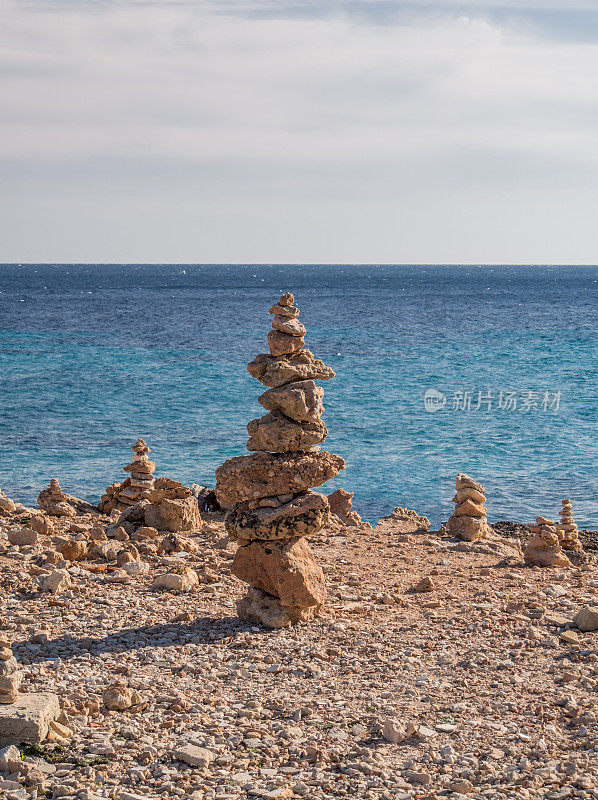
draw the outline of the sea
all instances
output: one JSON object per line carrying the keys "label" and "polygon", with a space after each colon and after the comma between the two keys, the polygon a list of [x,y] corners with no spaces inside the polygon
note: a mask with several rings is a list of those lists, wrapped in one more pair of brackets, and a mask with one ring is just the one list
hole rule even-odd
{"label": "sea", "polygon": [[285,290],[293,292],[307,330],[306,346],[335,370],[337,376],[324,384],[325,421],[330,433],[324,447],[346,459],[346,469],[322,488],[327,494],[340,487],[354,492],[354,508],[372,524],[399,505],[428,516],[435,528],[451,514],[455,475],[464,471],[486,486],[489,520],[531,522],[539,514],[555,519],[563,498],[570,498],[579,527],[598,528],[598,268],[594,266],[344,265],[0,264],[0,486],[9,497],[30,505],[53,476],[67,492],[96,503],[107,485],[126,477],[122,467],[130,462],[132,442],[140,435],[150,445],[157,475],[213,487],[215,468],[226,459],[246,453],[246,423],[265,413],[256,400],[264,388],[246,372],[246,362],[267,350],[266,335],[272,324],[268,309]]}

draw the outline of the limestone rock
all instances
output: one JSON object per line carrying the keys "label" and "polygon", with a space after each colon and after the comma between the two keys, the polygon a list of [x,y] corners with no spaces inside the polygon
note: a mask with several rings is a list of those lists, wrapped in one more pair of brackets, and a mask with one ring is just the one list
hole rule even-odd
{"label": "limestone rock", "polygon": [[191,766],[202,768],[207,767],[215,758],[214,753],[203,747],[191,744],[185,744],[177,748],[172,751],[172,757],[177,760],[181,761]]}
{"label": "limestone rock", "polygon": [[140,705],[144,702],[142,697],[137,690],[131,688],[122,683],[117,682],[108,687],[103,693],[103,702],[108,710],[117,711],[123,711]]}
{"label": "limestone rock", "polygon": [[388,521],[392,523],[392,528],[393,532],[404,533],[412,533],[418,531],[426,531],[430,529],[430,522],[428,518],[419,514],[413,510],[401,507],[395,507],[391,515],[381,518],[380,523]]}
{"label": "limestone rock", "polygon": [[329,507],[327,498],[321,494],[313,492],[294,497],[291,501],[275,507],[259,507],[252,510],[250,502],[240,503],[227,513],[225,524],[227,532],[231,538],[244,540],[273,540],[298,538],[316,533],[324,527],[329,519]]}
{"label": "limestone rock", "polygon": [[482,518],[488,516],[484,506],[469,499],[467,499],[455,506],[454,516],[469,516]]}
{"label": "limestone rock", "polygon": [[57,695],[48,693],[29,692],[19,695],[15,703],[11,705],[0,705],[0,746],[16,742],[27,742],[38,743],[43,741],[48,733],[50,721],[59,716],[60,712],[59,700]]}
{"label": "limestone rock", "polygon": [[524,554],[524,562],[532,566],[549,567],[570,567],[571,563],[567,557],[563,552],[560,545],[558,534],[554,526],[550,521],[539,522],[545,518],[538,517],[536,527],[532,529],[534,534],[528,541]]}
{"label": "limestone rock", "polygon": [[175,553],[187,552],[192,553],[197,552],[198,548],[194,541],[192,540],[174,533],[170,533],[163,537],[158,546],[158,555],[169,555]]}
{"label": "limestone rock", "polygon": [[294,381],[313,380],[331,380],[335,375],[334,371],[320,360],[314,358],[313,354],[307,348],[296,354],[279,357],[264,354],[260,354],[249,363],[247,368],[250,374],[266,386],[277,387]]}
{"label": "limestone rock", "polygon": [[34,530],[30,528],[23,528],[7,532],[10,544],[18,546],[30,546],[36,544],[38,537],[38,533]]}
{"label": "limestone rock", "polygon": [[167,572],[157,576],[154,580],[150,588],[155,591],[162,589],[170,591],[188,591],[198,585],[199,581],[197,572],[189,567],[181,566],[175,571]]}
{"label": "limestone rock", "polygon": [[174,532],[187,531],[200,531],[203,525],[196,499],[191,496],[181,499],[169,499],[165,498],[155,503],[151,503],[145,510],[145,525],[156,529]]}
{"label": "limestone rock", "polygon": [[0,634],[0,704],[11,704],[17,701],[19,689],[22,679],[22,673],[19,669],[17,662],[13,655],[10,642],[4,634]]}
{"label": "limestone rock", "polygon": [[313,380],[291,382],[282,387],[272,388],[263,393],[258,399],[261,406],[270,411],[277,411],[298,422],[318,422],[324,410],[322,403],[323,389],[315,384]]}
{"label": "limestone rock", "polygon": [[307,451],[323,442],[327,435],[327,428],[321,420],[301,422],[290,419],[278,411],[274,411],[248,423],[247,428],[250,438],[247,443],[247,450],[252,451],[288,452]]}
{"label": "limestone rock", "polygon": [[87,541],[84,539],[79,539],[63,540],[57,543],[56,548],[63,556],[67,561],[77,561],[83,559],[87,553],[88,545]]}
{"label": "limestone rock", "polygon": [[240,619],[274,629],[283,628],[301,622],[308,622],[314,618],[318,610],[316,606],[301,608],[284,608],[279,599],[260,590],[250,587],[246,595],[237,601],[237,612]]}
{"label": "limestone rock", "polygon": [[71,586],[72,582],[69,573],[65,570],[61,569],[57,569],[42,578],[41,585],[42,590],[55,594],[60,594],[68,590]]}
{"label": "limestone rock", "polygon": [[44,514],[36,514],[31,519],[29,525],[31,529],[42,535],[49,536],[53,534],[55,529],[51,519]]}
{"label": "limestone rock", "polygon": [[338,518],[344,525],[351,526],[358,526],[362,524],[361,518],[356,512],[352,510],[352,499],[354,494],[342,489],[338,489],[328,496],[331,514]]}
{"label": "limestone rock", "polygon": [[465,488],[458,491],[452,500],[453,503],[458,504],[462,503],[466,500],[472,500],[474,503],[483,504],[486,498],[484,494],[472,488]]}
{"label": "limestone rock", "polygon": [[73,517],[77,514],[75,508],[67,499],[68,496],[63,493],[57,480],[52,478],[48,488],[42,491],[39,495],[37,501],[40,508],[50,515],[60,517]]}
{"label": "limestone rock", "polygon": [[276,356],[292,354],[302,350],[304,343],[304,337],[292,335],[273,329],[267,335],[268,343],[271,355]]}
{"label": "limestone rock", "polygon": [[306,330],[302,323],[295,317],[291,317],[278,314],[274,317],[272,325],[275,330],[294,336],[305,336]]}
{"label": "limestone rock", "polygon": [[479,494],[485,495],[485,490],[483,485],[466,475],[462,473],[460,473],[457,475],[455,487],[458,491],[464,489],[472,489],[476,490]]}
{"label": "limestone rock", "polygon": [[316,564],[309,547],[304,539],[279,542],[267,542],[254,541],[237,549],[230,571],[242,580],[272,596],[279,598],[282,608],[286,610],[297,608],[313,607],[319,609],[326,597],[325,579],[321,568]]}
{"label": "limestone rock", "polygon": [[423,578],[414,586],[413,591],[417,593],[425,593],[435,591],[437,587],[434,583],[431,577],[427,576]]}
{"label": "limestone rock", "polygon": [[476,517],[464,515],[462,516],[451,516],[447,522],[446,529],[449,534],[454,535],[465,541],[471,542],[486,538],[492,530],[487,522],[485,517]]}
{"label": "limestone rock", "polygon": [[586,606],[577,613],[573,619],[574,624],[582,631],[594,631],[598,630],[598,606]]}
{"label": "limestone rock", "polygon": [[259,452],[248,456],[240,456],[228,460],[216,470],[216,496],[220,503],[238,502],[281,494],[302,492],[321,485],[344,469],[344,459],[328,452],[312,453],[292,453],[274,454]]}
{"label": "limestone rock", "polygon": [[14,513],[16,507],[14,502],[9,498],[0,490],[0,516],[8,516]]}

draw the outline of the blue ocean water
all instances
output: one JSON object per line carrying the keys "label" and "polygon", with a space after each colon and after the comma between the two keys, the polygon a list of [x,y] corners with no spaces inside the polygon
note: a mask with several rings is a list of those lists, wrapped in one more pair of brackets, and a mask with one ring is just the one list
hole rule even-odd
{"label": "blue ocean water", "polygon": [[282,291],[294,291],[307,332],[307,347],[337,371],[337,377],[325,384],[326,448],[346,458],[346,470],[324,489],[343,487],[355,492],[354,507],[371,522],[401,504],[429,516],[435,525],[449,516],[455,474],[462,470],[486,484],[490,519],[530,521],[538,514],[555,516],[562,498],[570,497],[580,526],[598,526],[597,474],[598,368],[597,349],[598,267],[525,267],[252,265],[0,265],[0,487],[11,497],[31,504],[51,477],[59,477],[64,490],[95,502],[108,483],[122,479],[133,439],[141,435],[151,445],[158,474],[213,486],[215,468],[227,457],[245,454],[246,422],[264,413],[256,399],[264,388],[246,372],[246,362],[267,349],[268,309]]}

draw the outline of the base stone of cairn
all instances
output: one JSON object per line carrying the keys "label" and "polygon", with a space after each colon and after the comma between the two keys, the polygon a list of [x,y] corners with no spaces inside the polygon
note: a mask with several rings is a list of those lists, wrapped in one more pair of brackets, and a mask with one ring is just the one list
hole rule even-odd
{"label": "base stone of cairn", "polygon": [[59,700],[56,695],[45,693],[34,693],[18,694],[22,678],[22,673],[12,653],[10,641],[0,632],[0,746],[25,742],[40,742],[44,740],[48,732],[50,722],[58,717],[60,712]]}
{"label": "base stone of cairn", "polygon": [[96,512],[96,509],[88,503],[80,499],[67,494],[63,492],[57,479],[52,479],[48,487],[40,492],[37,501],[40,508],[50,516],[63,517],[74,517],[78,512],[83,513]]}
{"label": "base stone of cairn", "polygon": [[524,553],[524,561],[531,566],[550,567],[568,567],[572,566],[570,561],[562,549],[558,530],[554,522],[538,515],[536,525],[531,528],[532,535],[527,544]]}
{"label": "base stone of cairn", "polygon": [[184,531],[200,531],[203,525],[197,500],[193,495],[192,490],[179,482],[164,478],[159,478],[156,482],[153,490],[146,495],[149,502],[145,509],[144,516],[145,525],[161,531],[169,531],[173,533]]}
{"label": "base stone of cairn", "polygon": [[578,529],[572,514],[572,505],[570,500],[566,499],[562,501],[562,508],[560,512],[561,522],[555,525],[558,534],[561,547],[565,550],[577,553],[583,552],[583,548],[579,539]]}
{"label": "base stone of cairn", "polygon": [[99,510],[105,514],[110,514],[114,511],[122,511],[129,507],[134,505],[147,496],[145,494],[154,488],[154,479],[155,463],[149,460],[148,455],[151,451],[147,444],[140,437],[131,447],[134,453],[133,462],[122,468],[131,475],[122,482],[113,484],[107,488],[98,506]]}
{"label": "base stone of cairn", "polygon": [[446,526],[447,532],[456,536],[465,541],[475,541],[487,537],[491,530],[487,522],[487,511],[483,504],[486,500],[484,487],[479,483],[463,473],[459,473],[456,478],[455,487],[457,492],[453,499],[455,509],[453,514],[449,519]]}
{"label": "base stone of cairn", "polygon": [[268,335],[270,354],[260,354],[248,364],[248,372],[268,388],[257,400],[268,413],[246,425],[250,437],[246,447],[253,454],[229,459],[216,470],[216,498],[221,505],[230,508],[224,521],[228,535],[239,543],[230,571],[251,587],[236,606],[241,619],[275,628],[313,619],[326,599],[324,572],[314,559],[305,538],[321,530],[331,518],[328,497],[312,490],[344,470],[344,459],[319,449],[328,431],[321,419],[323,391],[314,381],[331,379],[335,373],[304,348],[305,327],[297,320],[299,312],[290,293],[285,293],[269,312],[274,315],[272,329]]}

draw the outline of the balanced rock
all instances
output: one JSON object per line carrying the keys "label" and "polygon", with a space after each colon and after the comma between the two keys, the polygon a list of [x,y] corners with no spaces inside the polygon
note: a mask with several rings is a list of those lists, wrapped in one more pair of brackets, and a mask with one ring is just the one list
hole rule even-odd
{"label": "balanced rock", "polygon": [[324,495],[313,492],[297,495],[284,504],[279,497],[269,498],[275,503],[271,506],[260,506],[253,508],[253,504],[247,501],[238,504],[226,514],[225,524],[226,530],[231,539],[269,541],[304,537],[317,532],[323,528],[328,521],[330,513],[327,499]]}
{"label": "balanced rock", "polygon": [[175,533],[183,531],[200,531],[203,525],[197,500],[193,495],[190,488],[178,482],[165,478],[159,478],[156,482],[154,490],[146,494],[149,502],[144,511],[144,525],[158,529]]}
{"label": "balanced rock", "polygon": [[246,426],[250,437],[247,443],[247,450],[252,451],[289,452],[309,451],[323,442],[327,435],[327,428],[322,420],[311,421],[300,423],[287,417],[282,413],[274,411],[258,419],[254,419]]}
{"label": "balanced rock", "polygon": [[479,483],[463,473],[459,473],[456,479],[455,486],[457,492],[453,499],[455,509],[446,526],[447,532],[456,536],[465,541],[474,541],[488,537],[490,530],[487,521],[487,512],[484,503],[486,499],[484,487]]}
{"label": "balanced rock", "polygon": [[305,537],[318,532],[329,521],[330,507],[326,496],[310,490],[321,485],[344,469],[344,460],[333,454],[319,451],[319,445],[326,439],[327,429],[321,419],[323,391],[314,381],[331,379],[335,373],[303,349],[305,329],[297,318],[299,313],[291,293],[285,293],[269,311],[274,314],[273,327],[268,336],[270,355],[260,354],[248,366],[248,371],[269,389],[259,397],[259,402],[270,413],[249,423],[247,429],[250,437],[246,447],[253,455],[231,458],[217,469],[215,495],[218,503],[229,508],[224,524],[229,537],[240,542],[232,567],[232,573],[249,584],[249,591],[237,604],[238,617],[274,628],[312,619],[318,612],[326,596],[323,572],[313,558]]}
{"label": "balanced rock", "polygon": [[578,529],[572,514],[572,505],[569,499],[562,500],[562,508],[560,512],[561,522],[555,525],[560,541],[561,547],[565,550],[576,552],[582,552],[583,550],[578,533]]}
{"label": "balanced rock", "polygon": [[306,380],[289,383],[281,387],[269,389],[258,398],[258,402],[268,411],[277,411],[289,418],[298,422],[318,422],[324,410],[322,400],[324,392],[322,388],[317,386],[313,380]]}
{"label": "balanced rock", "polygon": [[73,517],[77,514],[74,506],[70,501],[69,496],[63,493],[57,479],[52,479],[47,489],[43,490],[38,496],[37,501],[41,509],[51,516],[62,517]]}
{"label": "balanced rock", "polygon": [[124,511],[127,507],[136,505],[141,499],[145,498],[146,494],[154,488],[154,479],[155,463],[149,460],[148,455],[151,451],[147,444],[140,437],[131,447],[134,453],[132,462],[124,467],[122,470],[131,474],[121,483],[114,483],[106,489],[98,507],[103,513],[109,514],[113,511]]}
{"label": "balanced rock", "polygon": [[313,354],[306,348],[295,354],[279,357],[275,357],[265,354],[260,354],[248,364],[247,369],[250,374],[264,385],[271,387],[278,387],[293,381],[314,380],[331,380],[335,375],[334,371],[320,360],[314,358]]}
{"label": "balanced rock", "polygon": [[0,704],[11,704],[16,702],[20,685],[22,680],[22,672],[19,670],[17,662],[13,655],[10,642],[4,633],[0,633]]}
{"label": "balanced rock", "polygon": [[524,561],[531,566],[550,567],[570,567],[571,563],[566,555],[562,551],[557,530],[553,522],[542,517],[537,517],[536,526],[531,528],[532,535],[527,544],[524,554]]}
{"label": "balanced rock", "polygon": [[320,486],[344,468],[344,459],[328,452],[311,453],[272,453],[258,452],[248,456],[240,456],[228,460],[216,470],[216,496],[220,503],[238,502],[281,494],[293,494]]}

